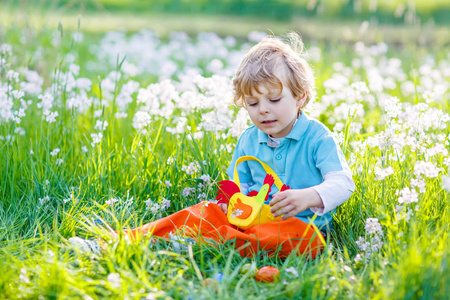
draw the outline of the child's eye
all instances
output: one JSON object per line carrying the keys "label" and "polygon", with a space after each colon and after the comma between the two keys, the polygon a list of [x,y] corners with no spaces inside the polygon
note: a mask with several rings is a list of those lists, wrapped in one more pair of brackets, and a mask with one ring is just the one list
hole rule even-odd
{"label": "child's eye", "polygon": [[281,100],[281,98],[276,98],[278,99],[272,99],[269,101],[273,102],[277,102]]}
{"label": "child's eye", "polygon": [[258,102],[254,102],[252,103],[248,103],[248,106],[255,106],[259,103]]}

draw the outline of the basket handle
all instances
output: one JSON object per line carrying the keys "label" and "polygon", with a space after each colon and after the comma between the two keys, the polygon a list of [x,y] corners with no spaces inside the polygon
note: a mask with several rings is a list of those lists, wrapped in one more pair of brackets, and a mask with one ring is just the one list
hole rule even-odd
{"label": "basket handle", "polygon": [[249,161],[253,160],[254,161],[258,161],[263,167],[267,174],[268,174],[272,175],[275,181],[274,182],[279,191],[280,190],[282,189],[283,183],[279,178],[275,172],[266,164],[257,158],[252,156],[242,156],[237,159],[235,165],[233,177],[233,180],[238,186],[240,189],[240,184],[239,177],[237,169],[238,164],[244,161]]}

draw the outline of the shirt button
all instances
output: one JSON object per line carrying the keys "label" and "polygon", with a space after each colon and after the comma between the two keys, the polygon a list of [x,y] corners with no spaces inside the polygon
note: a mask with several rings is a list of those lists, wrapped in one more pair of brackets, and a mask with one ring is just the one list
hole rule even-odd
{"label": "shirt button", "polygon": [[277,154],[275,158],[278,160],[279,160],[283,157],[282,156],[281,154]]}

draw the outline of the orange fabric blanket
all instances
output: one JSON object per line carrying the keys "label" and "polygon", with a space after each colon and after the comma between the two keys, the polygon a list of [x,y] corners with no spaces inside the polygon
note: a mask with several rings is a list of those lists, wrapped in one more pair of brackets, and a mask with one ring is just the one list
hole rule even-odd
{"label": "orange fabric blanket", "polygon": [[132,240],[149,234],[160,237],[168,237],[171,232],[175,234],[183,232],[185,236],[196,239],[198,243],[206,242],[209,238],[218,243],[223,243],[233,241],[236,248],[243,257],[249,257],[260,251],[265,251],[272,255],[277,255],[280,257],[286,257],[293,251],[298,254],[309,254],[312,259],[320,252],[324,245],[324,240],[323,236],[315,226],[306,223],[294,217],[287,220],[280,220],[275,222],[255,225],[246,230],[242,230],[233,225],[228,222],[226,214],[223,213],[217,204],[205,202],[202,202],[155,221],[131,230],[125,230],[125,232]]}

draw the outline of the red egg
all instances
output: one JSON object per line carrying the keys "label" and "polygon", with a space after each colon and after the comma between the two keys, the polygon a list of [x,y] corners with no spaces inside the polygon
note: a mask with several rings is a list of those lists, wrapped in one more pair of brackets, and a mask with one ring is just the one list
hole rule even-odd
{"label": "red egg", "polygon": [[259,269],[256,274],[256,279],[257,281],[266,282],[272,282],[278,279],[280,272],[276,267],[270,266],[266,266]]}

